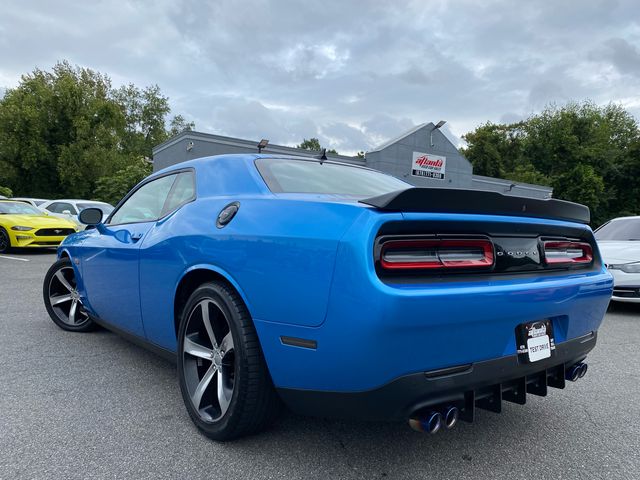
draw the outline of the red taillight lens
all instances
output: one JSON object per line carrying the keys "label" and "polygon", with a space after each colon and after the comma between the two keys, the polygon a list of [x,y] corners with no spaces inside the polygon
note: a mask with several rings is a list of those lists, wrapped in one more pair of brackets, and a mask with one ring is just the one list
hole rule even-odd
{"label": "red taillight lens", "polygon": [[591,245],[584,242],[562,241],[544,241],[544,247],[545,259],[547,264],[587,264],[592,262],[593,258],[593,253]]}
{"label": "red taillight lens", "polygon": [[384,243],[381,248],[380,263],[383,268],[388,270],[415,269],[447,269],[470,268],[491,268],[494,263],[494,253],[492,241],[481,239],[429,239],[421,240],[391,240]]}

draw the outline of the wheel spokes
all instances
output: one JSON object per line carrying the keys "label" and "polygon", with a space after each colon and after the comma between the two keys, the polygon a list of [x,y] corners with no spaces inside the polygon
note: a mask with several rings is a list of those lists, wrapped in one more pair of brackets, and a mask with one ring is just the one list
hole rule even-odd
{"label": "wheel spokes", "polygon": [[74,324],[76,323],[76,315],[77,311],[78,301],[74,299],[72,302],[69,313],[69,323]]}
{"label": "wheel spokes", "polygon": [[73,292],[75,290],[74,289],[63,275],[63,271],[62,269],[55,273],[56,277],[59,281],[69,292]]}
{"label": "wheel spokes", "polygon": [[200,344],[195,342],[189,338],[185,336],[184,345],[184,352],[192,356],[200,358],[211,361],[214,351]]}
{"label": "wheel spokes", "polygon": [[195,408],[198,410],[200,409],[200,405],[203,396],[213,377],[217,371],[217,368],[213,363],[206,372],[191,396],[191,399]]}
{"label": "wheel spokes", "polygon": [[73,295],[70,294],[66,295],[62,295],[54,296],[50,297],[51,305],[54,306],[67,302],[71,300],[72,300],[72,296]]}
{"label": "wheel spokes", "polygon": [[233,338],[231,332],[228,332],[225,336],[220,344],[219,349],[222,356],[231,351],[234,349]]}
{"label": "wheel spokes", "polygon": [[217,396],[218,402],[220,407],[221,415],[225,414],[229,406],[233,392],[233,390],[226,387],[225,383],[225,376],[223,372],[224,369],[220,369],[217,374]]}
{"label": "wheel spokes", "polygon": [[218,344],[216,339],[214,333],[209,314],[209,301],[204,301],[200,303],[202,315],[202,320],[211,344],[214,349],[218,349]]}

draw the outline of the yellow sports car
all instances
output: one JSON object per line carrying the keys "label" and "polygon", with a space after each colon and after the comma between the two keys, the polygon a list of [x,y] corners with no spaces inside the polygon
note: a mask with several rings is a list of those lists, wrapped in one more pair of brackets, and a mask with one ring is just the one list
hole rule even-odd
{"label": "yellow sports car", "polygon": [[13,247],[26,247],[30,248],[37,247],[54,247],[60,244],[66,236],[77,231],[76,225],[70,221],[57,217],[49,216],[42,211],[24,202],[5,200],[0,200],[0,253],[5,253]]}

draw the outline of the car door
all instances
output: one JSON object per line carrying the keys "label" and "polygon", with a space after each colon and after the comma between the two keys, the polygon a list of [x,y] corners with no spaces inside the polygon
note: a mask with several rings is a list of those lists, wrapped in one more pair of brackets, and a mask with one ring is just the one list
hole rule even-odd
{"label": "car door", "polygon": [[142,240],[162,214],[164,206],[176,177],[176,173],[149,180],[128,195],[125,200],[112,214],[105,225],[91,231],[82,245],[82,278],[88,306],[99,318],[120,329],[141,337],[145,336],[141,314],[139,290],[139,251]]}

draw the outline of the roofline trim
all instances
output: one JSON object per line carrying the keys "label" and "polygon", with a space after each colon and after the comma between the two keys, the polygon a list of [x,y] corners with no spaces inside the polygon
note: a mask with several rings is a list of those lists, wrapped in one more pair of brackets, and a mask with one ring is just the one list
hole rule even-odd
{"label": "roofline trim", "polygon": [[[195,131],[189,130],[185,130],[155,147],[151,150],[154,156],[161,151],[174,145],[185,139],[199,140],[201,141],[257,150],[258,141],[247,140]],[[321,155],[321,151],[306,150],[292,147],[274,144],[270,144],[262,150],[265,153],[279,153],[296,154],[302,156],[311,156]],[[359,157],[327,153],[327,157],[351,161],[364,162]],[[250,151],[246,153],[258,153]]]}

